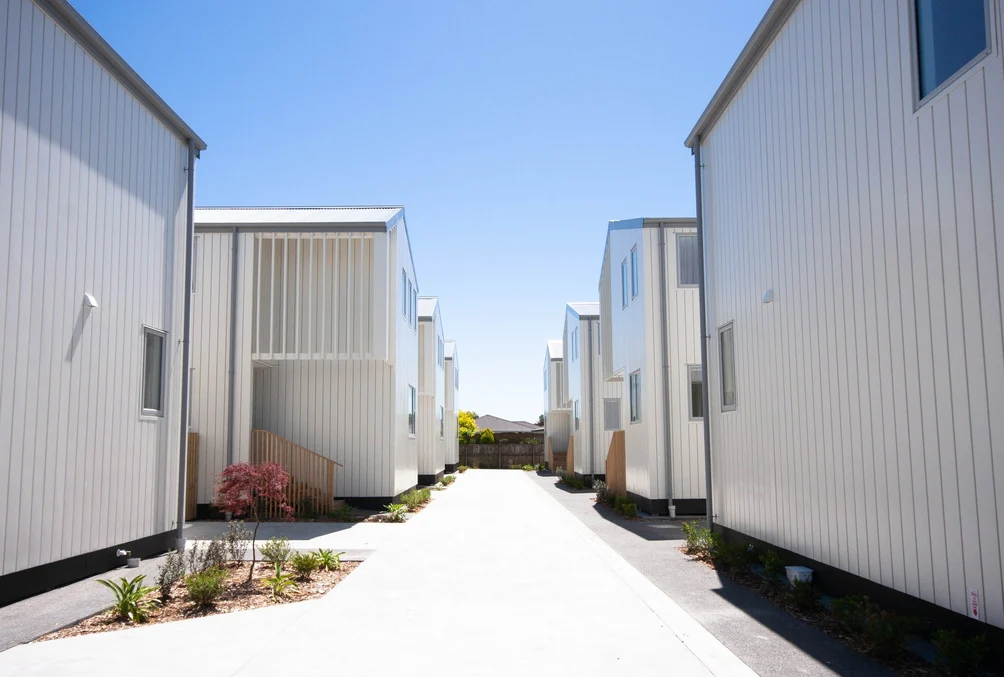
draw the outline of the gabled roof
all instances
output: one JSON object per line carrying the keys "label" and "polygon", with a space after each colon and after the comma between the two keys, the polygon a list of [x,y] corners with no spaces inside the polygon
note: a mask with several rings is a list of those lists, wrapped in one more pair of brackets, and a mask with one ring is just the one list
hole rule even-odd
{"label": "gabled roof", "polygon": [[438,297],[424,297],[420,296],[418,299],[418,308],[417,312],[419,319],[431,320],[435,318],[438,312]]}
{"label": "gabled roof", "polygon": [[195,209],[195,221],[198,226],[203,227],[216,225],[232,227],[239,226],[338,226],[340,230],[375,230],[385,232],[391,229],[403,214],[403,207],[362,207],[356,206],[342,207],[200,207]]}
{"label": "gabled roof", "polygon": [[511,421],[490,415],[484,415],[476,419],[475,422],[479,430],[490,429],[497,435],[502,433],[519,434],[517,433],[528,434],[544,431],[543,427],[539,427],[525,422]]}
{"label": "gabled roof", "polygon": [[599,302],[569,302],[566,306],[581,319],[586,318],[599,318],[600,306]]}
{"label": "gabled roof", "polygon": [[453,359],[455,355],[456,349],[456,342],[453,340],[445,340],[445,359]]}
{"label": "gabled roof", "polygon": [[559,339],[557,340],[547,340],[547,352],[551,360],[558,360],[563,359],[563,341]]}

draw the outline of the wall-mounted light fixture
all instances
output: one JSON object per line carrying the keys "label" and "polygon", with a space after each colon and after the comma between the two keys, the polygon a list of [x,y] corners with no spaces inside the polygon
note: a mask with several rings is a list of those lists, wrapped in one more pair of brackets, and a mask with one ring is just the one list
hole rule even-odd
{"label": "wall-mounted light fixture", "polygon": [[762,298],[762,304],[769,304],[773,302],[774,298],[774,289],[768,289],[764,294]]}
{"label": "wall-mounted light fixture", "polygon": [[85,293],[83,301],[83,305],[88,308],[99,308],[98,303],[95,297],[91,294]]}

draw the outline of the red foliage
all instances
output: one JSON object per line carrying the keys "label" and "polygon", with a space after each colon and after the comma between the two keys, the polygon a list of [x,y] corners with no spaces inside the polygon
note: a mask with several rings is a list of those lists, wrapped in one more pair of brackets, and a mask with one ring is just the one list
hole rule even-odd
{"label": "red foliage", "polygon": [[249,516],[258,522],[256,506],[259,498],[274,501],[278,508],[286,515],[287,519],[292,519],[293,508],[287,501],[285,491],[290,479],[289,475],[283,466],[277,463],[268,463],[256,464],[240,463],[226,467],[218,479],[216,503],[221,509],[236,516]]}

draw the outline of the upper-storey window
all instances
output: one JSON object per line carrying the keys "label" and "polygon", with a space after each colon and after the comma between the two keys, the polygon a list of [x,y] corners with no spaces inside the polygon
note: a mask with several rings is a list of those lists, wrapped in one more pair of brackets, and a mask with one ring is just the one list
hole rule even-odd
{"label": "upper-storey window", "polygon": [[987,0],[915,0],[919,92],[921,101],[934,93],[988,50]]}
{"label": "upper-storey window", "polygon": [[625,259],[621,265],[621,279],[622,301],[622,307],[626,307],[628,304],[628,283],[627,260]]}
{"label": "upper-storey window", "polygon": [[678,268],[678,286],[684,287],[699,286],[699,272],[698,268],[699,260],[696,234],[679,234],[677,238]]}
{"label": "upper-storey window", "polygon": [[637,297],[639,288],[639,276],[638,261],[637,248],[633,247],[630,253],[631,269],[631,297],[633,298]]}

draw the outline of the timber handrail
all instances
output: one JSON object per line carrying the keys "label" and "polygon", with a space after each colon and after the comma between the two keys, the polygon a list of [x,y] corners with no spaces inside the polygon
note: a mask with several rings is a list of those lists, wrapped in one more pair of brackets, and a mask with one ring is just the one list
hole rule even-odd
{"label": "timber handrail", "polygon": [[[266,430],[253,430],[251,436],[250,463],[255,464],[272,462],[281,464],[290,475],[290,480],[286,488],[287,501],[293,506],[294,510],[302,508],[306,504],[306,500],[310,500],[312,509],[323,514],[334,509],[335,483],[334,479],[335,467],[345,467],[339,463]],[[276,518],[282,516],[276,505],[267,504],[264,511],[266,518]]]}

